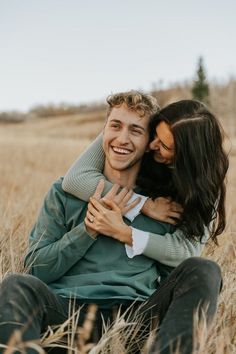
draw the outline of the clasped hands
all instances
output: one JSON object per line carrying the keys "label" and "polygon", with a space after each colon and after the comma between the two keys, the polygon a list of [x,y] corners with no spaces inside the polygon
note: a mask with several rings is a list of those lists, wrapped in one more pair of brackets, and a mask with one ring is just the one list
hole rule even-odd
{"label": "clasped hands", "polygon": [[85,223],[87,231],[92,237],[96,237],[99,233],[113,238],[125,243],[132,245],[131,228],[124,223],[122,216],[126,214],[127,212],[138,204],[141,198],[136,198],[133,202],[129,203],[129,201],[133,193],[133,191],[123,187],[120,191],[120,186],[116,184],[112,187],[110,191],[102,198],[101,196],[104,188],[104,180],[100,180],[100,181],[93,196],[89,200],[88,208],[85,220]]}
{"label": "clasped hands", "polygon": [[[98,185],[94,194],[90,199],[86,216],[85,223],[87,231],[94,239],[98,234],[102,234],[132,246],[132,230],[123,220],[123,215],[136,206],[140,201],[139,197],[130,203],[129,203],[131,196],[132,198],[133,191],[126,188],[120,189],[119,185],[115,184],[109,192],[102,198],[102,194],[104,187],[104,180],[100,180]],[[142,208],[142,213],[159,221],[175,224],[178,219],[180,219],[183,211],[182,207],[177,203],[172,201],[170,198],[165,198],[161,197],[154,200],[148,198]]]}

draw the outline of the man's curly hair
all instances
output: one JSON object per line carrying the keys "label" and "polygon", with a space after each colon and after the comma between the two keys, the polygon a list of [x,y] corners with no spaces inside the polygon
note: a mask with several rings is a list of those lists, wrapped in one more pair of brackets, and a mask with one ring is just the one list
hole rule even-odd
{"label": "man's curly hair", "polygon": [[129,110],[133,111],[139,115],[141,117],[148,116],[148,117],[156,113],[160,110],[159,106],[155,97],[152,96],[138,91],[132,90],[131,91],[118,93],[110,95],[107,98],[108,107],[107,114],[107,118],[110,114],[113,107],[119,107],[123,104],[125,104]]}

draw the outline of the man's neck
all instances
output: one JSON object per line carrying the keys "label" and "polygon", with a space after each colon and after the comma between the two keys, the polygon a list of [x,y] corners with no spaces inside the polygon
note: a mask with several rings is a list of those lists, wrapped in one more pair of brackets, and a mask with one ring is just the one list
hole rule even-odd
{"label": "man's neck", "polygon": [[116,170],[112,169],[108,162],[106,160],[103,173],[106,178],[112,183],[114,184],[118,184],[122,187],[126,187],[130,189],[132,189],[135,185],[140,166],[137,164],[125,170],[119,171],[121,170]]}

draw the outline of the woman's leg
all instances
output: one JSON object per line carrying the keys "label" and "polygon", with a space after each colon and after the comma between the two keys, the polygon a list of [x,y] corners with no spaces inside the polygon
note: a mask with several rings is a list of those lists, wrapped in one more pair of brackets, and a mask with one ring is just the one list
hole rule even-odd
{"label": "woman's leg", "polygon": [[140,314],[144,315],[143,324],[150,323],[151,319],[158,329],[157,338],[149,353],[171,354],[180,344],[180,354],[187,354],[192,353],[193,343],[193,323],[194,315],[197,311],[201,319],[204,312],[208,325],[216,312],[218,296],[221,288],[221,274],[219,266],[215,262],[198,257],[192,257],[183,262],[173,271],[169,277],[140,309]]}

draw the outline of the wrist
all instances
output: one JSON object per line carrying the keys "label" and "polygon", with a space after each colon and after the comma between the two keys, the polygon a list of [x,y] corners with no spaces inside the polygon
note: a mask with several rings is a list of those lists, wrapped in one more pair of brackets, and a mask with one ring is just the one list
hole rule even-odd
{"label": "wrist", "polygon": [[94,239],[97,239],[98,233],[98,232],[91,229],[86,226],[86,231],[88,235]]}
{"label": "wrist", "polygon": [[132,246],[133,241],[132,238],[132,229],[126,224],[121,227],[123,228],[120,228],[118,233],[117,234],[117,240],[130,246]]}
{"label": "wrist", "polygon": [[152,213],[151,213],[153,206],[153,200],[150,198],[148,198],[143,205],[143,206],[141,210],[141,211],[144,215],[152,217],[151,216]]}

